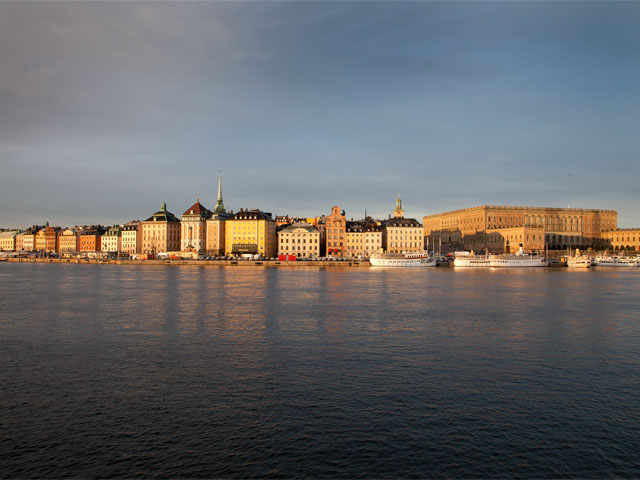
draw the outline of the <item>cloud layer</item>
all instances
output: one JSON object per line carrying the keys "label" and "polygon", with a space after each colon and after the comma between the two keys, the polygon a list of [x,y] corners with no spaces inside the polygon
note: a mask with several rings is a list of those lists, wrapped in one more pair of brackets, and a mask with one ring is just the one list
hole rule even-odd
{"label": "cloud layer", "polygon": [[354,219],[366,211],[380,217],[392,212],[397,192],[401,194],[408,215],[415,216],[480,204],[506,204],[619,209],[621,225],[640,226],[638,178],[640,64],[638,60],[640,3],[601,3],[271,2],[139,2],[0,2],[0,226],[22,226],[47,220],[55,224],[116,223],[149,216],[163,200],[178,215],[198,197],[211,207],[215,202],[218,169],[223,169],[225,202],[230,209],[259,208],[279,214],[312,215],[327,213],[332,205],[341,204]]}

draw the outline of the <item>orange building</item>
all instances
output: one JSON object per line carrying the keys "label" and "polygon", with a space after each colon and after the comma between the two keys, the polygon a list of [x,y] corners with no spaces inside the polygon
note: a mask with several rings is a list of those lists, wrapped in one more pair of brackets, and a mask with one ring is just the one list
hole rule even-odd
{"label": "orange building", "polygon": [[345,212],[338,205],[331,208],[331,214],[326,217],[326,228],[325,232],[326,236],[326,252],[327,256],[343,257],[345,253],[347,240],[346,229],[346,221]]}
{"label": "orange building", "polygon": [[58,238],[59,228],[52,227],[47,224],[46,227],[38,231],[35,237],[35,250],[41,252],[53,253],[58,251]]}
{"label": "orange building", "polygon": [[15,250],[18,251],[23,251],[24,249],[24,232],[21,232],[16,235],[15,240]]}
{"label": "orange building", "polygon": [[104,232],[104,228],[101,226],[93,226],[95,227],[84,228],[79,234],[79,251],[84,252],[94,252],[101,251],[101,237]]}

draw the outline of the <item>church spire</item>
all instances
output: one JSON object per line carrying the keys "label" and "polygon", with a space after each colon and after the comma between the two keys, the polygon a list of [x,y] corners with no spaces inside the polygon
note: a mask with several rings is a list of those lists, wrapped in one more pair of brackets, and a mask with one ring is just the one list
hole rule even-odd
{"label": "church spire", "polygon": [[219,173],[218,192],[217,203],[215,208],[214,211],[216,214],[226,213],[226,211],[223,202],[222,196],[221,177],[221,171],[220,169]]}

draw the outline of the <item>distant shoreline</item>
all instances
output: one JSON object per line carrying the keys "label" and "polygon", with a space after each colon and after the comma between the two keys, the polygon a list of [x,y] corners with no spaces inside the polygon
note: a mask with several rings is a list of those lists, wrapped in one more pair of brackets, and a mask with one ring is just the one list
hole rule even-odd
{"label": "distant shoreline", "polygon": [[178,266],[182,265],[193,266],[289,266],[295,267],[314,266],[330,266],[371,267],[370,262],[348,261],[293,261],[263,260],[156,260],[138,260],[120,259],[121,260],[84,259],[47,258],[9,258],[1,260],[3,261],[18,263],[52,263],[75,264],[99,264],[122,265],[171,265]]}

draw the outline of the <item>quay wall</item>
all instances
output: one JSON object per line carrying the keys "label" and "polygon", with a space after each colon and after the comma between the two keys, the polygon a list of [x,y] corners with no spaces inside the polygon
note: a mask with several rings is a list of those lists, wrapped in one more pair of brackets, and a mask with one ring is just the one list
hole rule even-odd
{"label": "quay wall", "polygon": [[28,263],[58,263],[81,264],[100,264],[123,265],[180,265],[203,266],[223,266],[227,265],[234,266],[267,266],[296,267],[319,266],[332,267],[336,266],[365,267],[371,267],[370,262],[346,261],[296,261],[290,262],[274,260],[167,260],[111,260],[89,259],[43,258],[8,258],[5,260],[9,262]]}

